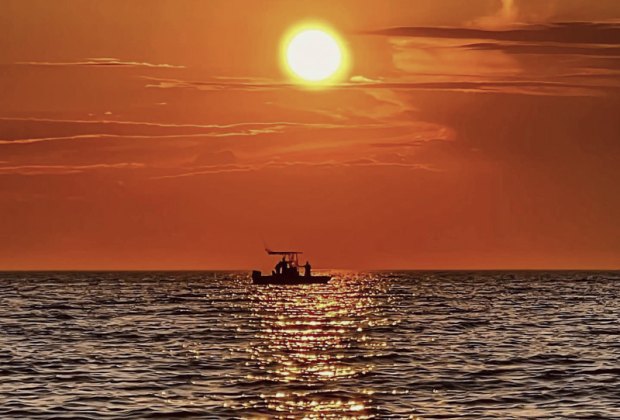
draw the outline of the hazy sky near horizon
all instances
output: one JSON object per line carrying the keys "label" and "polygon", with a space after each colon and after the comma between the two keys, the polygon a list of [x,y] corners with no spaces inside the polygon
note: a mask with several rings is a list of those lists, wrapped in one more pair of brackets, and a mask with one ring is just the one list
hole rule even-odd
{"label": "hazy sky near horizon", "polygon": [[[124,0],[94,1],[0,0],[0,269],[169,269],[267,267],[270,263],[262,248],[302,248],[316,267],[353,268],[620,268],[620,2],[613,0],[418,0],[368,1]],[[307,19],[326,22],[345,39],[352,62],[346,82],[313,91],[291,84],[279,62],[279,45],[285,32]]]}

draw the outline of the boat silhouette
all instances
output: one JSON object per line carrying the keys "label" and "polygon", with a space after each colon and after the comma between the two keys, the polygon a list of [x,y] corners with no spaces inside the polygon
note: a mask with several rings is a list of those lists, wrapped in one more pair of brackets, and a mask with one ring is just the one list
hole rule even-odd
{"label": "boat silhouette", "polygon": [[270,275],[262,275],[261,271],[254,270],[252,273],[252,279],[254,284],[282,284],[286,285],[309,284],[323,284],[328,282],[332,276],[324,275],[312,275],[311,268],[309,262],[302,266],[304,270],[303,276],[299,271],[300,266],[298,256],[304,252],[298,251],[274,251],[267,248],[266,251],[269,255],[277,255],[282,257]]}

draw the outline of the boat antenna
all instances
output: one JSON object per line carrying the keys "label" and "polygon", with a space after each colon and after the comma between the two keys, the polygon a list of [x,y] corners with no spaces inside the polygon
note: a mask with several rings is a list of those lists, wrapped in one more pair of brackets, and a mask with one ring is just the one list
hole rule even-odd
{"label": "boat antenna", "polygon": [[264,239],[264,238],[261,234],[261,240],[263,244],[263,246],[266,252],[269,254],[271,251],[270,247],[269,247]]}

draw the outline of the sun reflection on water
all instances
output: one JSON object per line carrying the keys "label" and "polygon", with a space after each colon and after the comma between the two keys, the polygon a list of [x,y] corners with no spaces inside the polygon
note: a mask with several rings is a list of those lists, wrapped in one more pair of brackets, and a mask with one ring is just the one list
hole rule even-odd
{"label": "sun reflection on water", "polygon": [[359,379],[372,374],[374,367],[373,356],[387,344],[368,337],[368,327],[377,321],[373,309],[378,306],[374,296],[361,288],[358,283],[338,277],[327,285],[312,285],[293,287],[272,286],[256,288],[252,301],[252,311],[258,325],[254,343],[248,350],[252,368],[245,380],[261,384],[266,391],[260,394],[260,405],[268,410],[271,415],[282,418],[349,418],[361,419],[374,417],[372,392],[359,385]]}

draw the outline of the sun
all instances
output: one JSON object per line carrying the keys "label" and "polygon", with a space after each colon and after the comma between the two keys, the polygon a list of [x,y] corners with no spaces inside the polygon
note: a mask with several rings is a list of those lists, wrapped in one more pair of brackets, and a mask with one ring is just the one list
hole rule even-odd
{"label": "sun", "polygon": [[343,43],[334,31],[317,25],[306,25],[295,29],[286,36],[284,41],[283,56],[284,66],[296,81],[312,85],[318,85],[338,81],[346,69],[346,51]]}
{"label": "sun", "polygon": [[342,63],[342,54],[339,46],[335,39],[327,33],[319,29],[308,29],[300,32],[293,36],[287,47],[286,54],[287,63],[292,71],[297,75],[303,79],[312,82],[322,81],[334,75]]}

